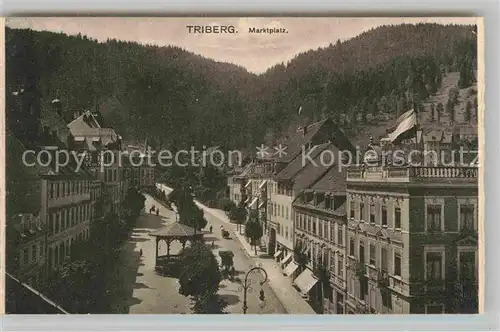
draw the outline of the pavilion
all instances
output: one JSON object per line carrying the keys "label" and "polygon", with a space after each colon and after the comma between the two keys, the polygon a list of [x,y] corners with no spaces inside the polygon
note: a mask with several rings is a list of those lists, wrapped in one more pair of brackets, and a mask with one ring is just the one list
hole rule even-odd
{"label": "pavilion", "polygon": [[[182,245],[183,250],[187,242],[193,243],[195,241],[202,241],[203,237],[203,232],[197,231],[193,228],[189,226],[176,222],[150,233],[151,236],[155,237],[155,269],[163,268],[171,264],[175,264],[179,259],[179,254],[170,254],[170,248],[172,241],[179,241]],[[159,256],[159,242],[163,240],[167,246],[167,251],[166,255]]]}

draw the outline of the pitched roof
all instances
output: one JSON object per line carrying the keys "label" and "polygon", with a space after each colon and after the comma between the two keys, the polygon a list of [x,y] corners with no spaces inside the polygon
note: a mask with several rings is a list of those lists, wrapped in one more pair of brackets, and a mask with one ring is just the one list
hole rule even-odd
{"label": "pitched roof", "polygon": [[[111,128],[101,128],[95,117],[91,112],[88,111],[83,114],[71,122],[67,125],[71,133],[75,137],[80,137],[91,138],[93,141],[101,139],[103,145],[105,146],[110,143],[116,142],[119,138],[119,135]],[[89,142],[86,142],[89,146],[93,145]]]}
{"label": "pitched roof", "polygon": [[192,227],[177,222],[168,225],[160,229],[150,233],[151,236],[164,237],[190,237],[196,234],[198,233]]}
{"label": "pitched roof", "polygon": [[346,188],[346,169],[340,165],[335,164],[315,183],[309,188],[313,190],[336,194],[345,194]]}
{"label": "pitched roof", "polygon": [[[305,136],[302,131],[298,132],[286,145],[286,155],[278,159],[278,162],[290,162],[302,151],[302,147],[310,143],[315,144],[321,144],[330,141],[336,145],[340,149],[353,151],[354,149],[353,145],[337,125],[329,118],[327,118],[307,126],[307,130]],[[326,136],[323,137],[319,135],[320,132]],[[321,137],[323,141],[317,141]],[[323,131],[322,133],[323,128],[327,128]]]}
{"label": "pitched roof", "polygon": [[299,132],[286,144],[287,148],[286,155],[278,159],[279,162],[288,162],[295,158],[301,151],[302,146],[310,142],[312,138],[316,135],[323,125],[327,122],[328,118],[327,118],[318,122],[311,124],[307,126],[307,130],[305,135],[301,132]]}
{"label": "pitched roof", "polygon": [[[300,154],[295,157],[292,161],[275,176],[275,180],[291,180],[295,178],[299,173],[310,165],[314,166],[313,162],[316,164],[319,162],[319,158],[322,152],[328,148],[332,144],[328,143],[318,145],[314,146],[304,154]],[[312,162],[305,156],[308,156],[314,161]],[[310,169],[314,171],[314,168]]]}

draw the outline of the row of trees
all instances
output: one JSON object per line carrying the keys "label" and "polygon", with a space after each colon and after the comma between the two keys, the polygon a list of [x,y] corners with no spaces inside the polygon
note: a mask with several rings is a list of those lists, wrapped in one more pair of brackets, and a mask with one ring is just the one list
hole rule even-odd
{"label": "row of trees", "polygon": [[[123,241],[127,238],[128,233],[135,224],[137,218],[144,207],[145,197],[135,189],[130,189],[126,196],[121,210],[123,212],[121,217],[111,211],[105,214],[103,218],[94,220],[91,224],[89,240],[72,244],[70,254],[63,263],[58,266],[50,275],[46,285],[47,292],[50,297],[59,303],[67,310],[72,313],[97,313],[108,312],[111,298],[116,289],[117,285],[114,281],[114,269],[116,268]],[[100,210],[106,206],[106,196],[100,204]]]}

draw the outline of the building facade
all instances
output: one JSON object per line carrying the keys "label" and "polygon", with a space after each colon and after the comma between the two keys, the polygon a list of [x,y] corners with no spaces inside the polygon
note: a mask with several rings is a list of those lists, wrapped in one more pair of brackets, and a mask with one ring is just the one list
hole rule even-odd
{"label": "building facade", "polygon": [[477,312],[478,294],[477,274],[478,268],[478,168],[474,167],[353,167],[348,170],[347,183],[347,197],[348,229],[346,254],[347,284],[346,313],[454,313]]}

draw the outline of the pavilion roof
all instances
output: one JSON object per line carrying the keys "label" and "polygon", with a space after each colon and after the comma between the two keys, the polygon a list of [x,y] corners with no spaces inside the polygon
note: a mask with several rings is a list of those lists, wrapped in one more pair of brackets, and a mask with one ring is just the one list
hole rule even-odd
{"label": "pavilion roof", "polygon": [[189,226],[177,222],[168,225],[162,228],[150,233],[151,236],[160,237],[170,237],[175,238],[188,237],[192,237],[195,235],[200,234],[200,232],[196,232],[195,229]]}

